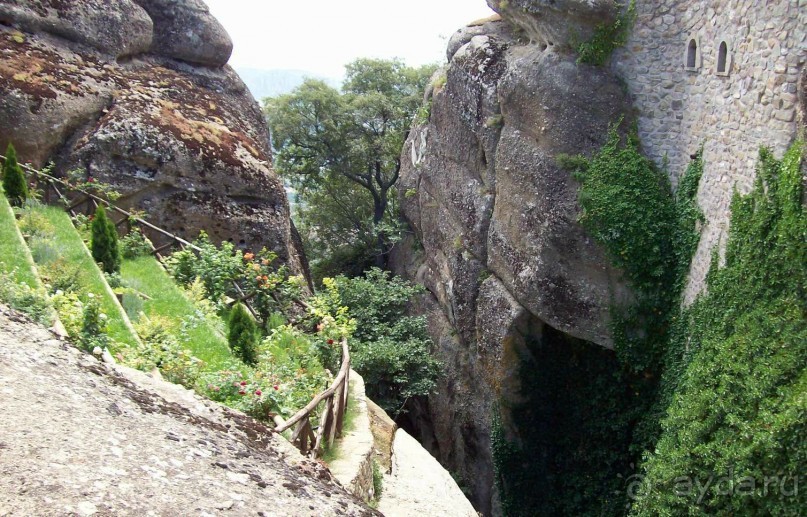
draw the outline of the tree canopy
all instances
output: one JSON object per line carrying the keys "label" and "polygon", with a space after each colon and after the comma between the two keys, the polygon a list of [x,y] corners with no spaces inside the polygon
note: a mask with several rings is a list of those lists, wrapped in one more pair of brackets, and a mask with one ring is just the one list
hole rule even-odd
{"label": "tree canopy", "polygon": [[265,106],[276,154],[276,168],[298,191],[300,199],[297,215],[308,253],[315,265],[333,256],[332,261],[384,265],[391,241],[391,226],[396,223],[394,188],[400,173],[400,155],[414,115],[421,104],[423,91],[435,67],[410,68],[397,60],[360,59],[346,66],[346,78],[341,92],[318,80],[308,79],[291,93],[266,100]]}

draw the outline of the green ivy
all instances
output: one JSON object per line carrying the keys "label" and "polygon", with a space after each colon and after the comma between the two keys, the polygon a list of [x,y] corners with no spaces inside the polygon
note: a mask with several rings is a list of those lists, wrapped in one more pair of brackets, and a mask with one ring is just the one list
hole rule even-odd
{"label": "green ivy", "polygon": [[[731,207],[731,220],[723,268],[715,257],[707,279],[708,290],[684,313],[672,346],[679,348],[678,359],[667,373],[674,382],[669,399],[669,408],[661,423],[662,433],[652,454],[648,454],[645,469],[647,490],[632,508],[632,515],[685,514],[798,515],[807,507],[807,490],[794,490],[794,477],[807,471],[807,250],[807,218],[802,200],[801,143],[797,143],[778,161],[766,148],[760,151],[755,189],[748,195],[735,194]],[[713,484],[702,491],[688,487],[687,480],[705,485],[711,478]],[[776,481],[766,488],[766,478]],[[722,486],[713,481],[723,478]]]}
{"label": "green ivy", "polygon": [[642,452],[653,446],[660,432],[659,419],[666,407],[658,403],[660,379],[666,364],[674,362],[669,345],[671,333],[681,327],[677,309],[690,259],[699,239],[698,223],[703,219],[695,199],[703,165],[699,152],[680,180],[677,193],[673,195],[666,174],[640,153],[636,137],[621,138],[616,125],[610,128],[605,144],[593,157],[559,156],[557,161],[580,181],[581,224],[605,250],[612,264],[622,270],[635,295],[632,304],[612,306],[612,325],[616,354],[562,334],[548,327],[529,344],[532,359],[523,362],[520,373],[522,391],[530,399],[505,410],[518,436],[506,438],[498,414],[493,414],[492,449],[498,491],[504,515],[624,515],[628,504],[625,481]]}
{"label": "green ivy", "polygon": [[603,23],[596,26],[590,40],[577,44],[578,57],[577,62],[601,66],[605,64],[615,49],[624,46],[627,42],[636,17],[635,0],[631,0],[625,12],[619,15],[613,23],[609,24]]}

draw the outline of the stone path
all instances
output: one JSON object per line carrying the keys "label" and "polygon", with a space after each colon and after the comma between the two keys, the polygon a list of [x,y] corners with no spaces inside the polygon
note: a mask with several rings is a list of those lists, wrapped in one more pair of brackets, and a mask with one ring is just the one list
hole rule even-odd
{"label": "stone path", "polygon": [[423,517],[430,516],[453,517],[476,517],[477,513],[447,471],[412,437],[403,430],[399,429],[395,432],[392,474],[384,477],[383,489],[378,508],[386,517]]}

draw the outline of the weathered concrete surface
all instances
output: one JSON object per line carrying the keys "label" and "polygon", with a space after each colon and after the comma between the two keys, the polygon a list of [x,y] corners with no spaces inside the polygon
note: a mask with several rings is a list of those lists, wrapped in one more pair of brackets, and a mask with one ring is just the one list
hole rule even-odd
{"label": "weathered concrete surface", "polygon": [[363,379],[356,371],[350,370],[350,386],[351,410],[353,414],[353,428],[334,444],[337,448],[337,458],[329,464],[329,468],[337,480],[350,492],[363,500],[368,501],[374,497],[373,476],[372,468],[374,445],[374,440],[370,425]]}
{"label": "weathered concrete surface", "polygon": [[383,489],[378,508],[386,517],[409,517],[430,516],[453,517],[476,517],[477,513],[448,472],[417,441],[400,428],[395,434],[392,473],[384,476]]}
{"label": "weathered concrete surface", "polygon": [[67,344],[57,341],[45,329],[27,322],[0,305],[0,458],[0,515],[234,515],[318,516],[323,515],[378,516],[339,486],[321,464],[303,458],[290,444],[247,416],[202,399],[178,386],[162,382],[130,369],[105,365]]}
{"label": "weathered concrete surface", "polygon": [[390,473],[392,466],[392,456],[394,439],[398,426],[381,407],[368,398],[366,400],[368,411],[370,429],[374,439],[374,457],[380,468],[383,472]]}

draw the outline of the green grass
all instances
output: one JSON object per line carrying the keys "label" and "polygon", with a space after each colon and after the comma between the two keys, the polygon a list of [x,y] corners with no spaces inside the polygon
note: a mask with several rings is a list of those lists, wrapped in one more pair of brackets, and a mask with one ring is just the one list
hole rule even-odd
{"label": "green grass", "polygon": [[124,261],[121,270],[121,276],[128,287],[149,297],[142,302],[142,311],[149,317],[157,315],[171,320],[179,328],[184,320],[195,322],[186,326],[187,332],[187,343],[193,355],[205,362],[204,371],[213,371],[225,368],[232,364],[234,359],[230,351],[225,338],[220,331],[201,319],[194,304],[174,282],[168,274],[153,257],[140,257],[135,259]]}
{"label": "green grass", "polygon": [[35,270],[29,249],[21,238],[17,228],[15,216],[12,209],[4,195],[0,195],[0,272],[13,274],[14,280],[19,283],[23,283],[34,289],[39,286],[38,275]]}
{"label": "green grass", "polygon": [[323,450],[321,460],[328,464],[340,458],[340,443],[343,438],[355,429],[355,418],[357,414],[357,410],[354,399],[354,386],[353,381],[350,381],[350,392],[344,417],[341,437],[335,439],[333,445],[329,447],[326,439],[323,439]]}
{"label": "green grass", "polygon": [[[67,213],[62,208],[40,205],[28,208],[34,216],[41,216],[42,220],[47,222],[47,226],[38,237],[29,241],[33,255],[43,274],[58,261],[77,268],[77,282],[80,292],[94,294],[99,301],[103,313],[107,315],[108,334],[111,339],[123,346],[135,346],[139,340],[128,324],[128,319],[115,298],[109,291],[105,278],[93,260]],[[114,345],[111,348],[113,353],[118,351]]]}

